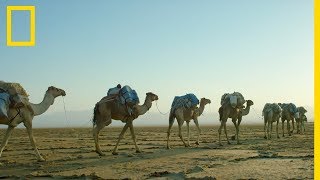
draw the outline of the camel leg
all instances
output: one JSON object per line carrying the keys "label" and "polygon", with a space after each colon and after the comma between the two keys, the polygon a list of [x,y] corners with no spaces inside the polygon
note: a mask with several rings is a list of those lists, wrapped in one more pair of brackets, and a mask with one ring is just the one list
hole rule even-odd
{"label": "camel leg", "polygon": [[133,141],[135,145],[136,151],[137,153],[141,153],[141,151],[138,146],[136,142],[136,138],[133,126],[132,122],[130,122],[129,125],[130,130]]}
{"label": "camel leg", "polygon": [[219,138],[219,145],[222,146],[221,139],[221,133],[223,125],[223,121],[221,119],[221,124],[218,130]]}
{"label": "camel leg", "polygon": [[188,120],[186,123],[187,125],[187,138],[188,136],[187,142],[187,146],[190,147],[190,128]]}
{"label": "camel leg", "polygon": [[170,121],[169,120],[169,125],[167,133],[167,149],[171,149],[169,145],[169,142],[170,132],[174,122],[174,120]]}
{"label": "camel leg", "polygon": [[129,123],[126,123],[121,132],[119,136],[118,140],[112,153],[114,155],[118,155],[117,151],[118,147],[119,144],[121,139],[123,139],[125,133],[129,126]]}
{"label": "camel leg", "polygon": [[305,132],[305,125],[303,120],[301,123],[301,133],[304,134]]}
{"label": "camel leg", "polygon": [[278,119],[276,126],[276,131],[277,137],[279,140],[280,137],[279,136],[278,129],[279,121]]}
{"label": "camel leg", "polygon": [[271,124],[269,120],[268,122],[267,133],[267,139],[270,139],[270,130],[271,126],[270,128]]}
{"label": "camel leg", "polygon": [[31,144],[36,154],[38,161],[45,161],[45,160],[40,154],[36,146],[33,134],[32,125],[33,124],[29,121],[25,121],[27,122],[24,122],[24,126],[25,126],[28,133]]}
{"label": "camel leg", "polygon": [[236,136],[237,144],[240,144],[239,139],[239,128],[237,124],[236,119],[233,119],[232,121],[234,124],[236,131]]}
{"label": "camel leg", "polygon": [[294,119],[292,119],[292,124],[293,128],[291,132],[293,135],[293,133],[295,129],[295,124],[294,126],[295,122],[294,124]]}
{"label": "camel leg", "polygon": [[227,141],[228,144],[231,144],[228,138],[226,126],[226,120],[223,125],[224,126],[224,130]]}
{"label": "camel leg", "polygon": [[271,122],[271,126],[270,135],[270,140],[272,136],[273,126],[273,122]]}
{"label": "camel leg", "polygon": [[182,119],[178,119],[177,117],[178,122],[179,132],[179,136],[185,147],[187,147],[187,145],[184,140],[182,134],[181,129],[184,122]]}
{"label": "camel leg", "polygon": [[195,144],[199,145],[200,133],[201,135],[201,130],[199,126],[198,120],[196,119],[195,118],[194,122],[196,126],[198,131],[198,135],[197,140]]}
{"label": "camel leg", "polygon": [[267,121],[265,116],[264,119],[264,134],[265,132],[264,138],[267,139]]}
{"label": "camel leg", "polygon": [[109,125],[110,123],[111,125],[111,118],[108,122],[107,120],[107,123],[97,123],[95,127],[93,129],[93,135],[95,143],[96,153],[97,153],[101,156],[105,156],[105,155],[101,150],[99,142],[99,134],[100,132],[104,127]]}
{"label": "camel leg", "polygon": [[290,125],[290,120],[287,120],[287,131],[289,135],[290,136],[291,136]]}
{"label": "camel leg", "polygon": [[282,126],[283,138],[284,136],[284,120],[282,120]]}
{"label": "camel leg", "polygon": [[0,151],[0,158],[2,154],[2,153],[5,148],[6,144],[7,145],[9,138],[10,137],[12,133],[14,128],[16,127],[12,126],[8,126],[7,131],[6,129],[6,133],[1,144]]}

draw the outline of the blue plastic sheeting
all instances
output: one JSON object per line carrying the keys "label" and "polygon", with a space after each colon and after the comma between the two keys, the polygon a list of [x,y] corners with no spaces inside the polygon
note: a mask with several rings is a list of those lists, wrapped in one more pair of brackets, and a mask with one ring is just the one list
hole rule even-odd
{"label": "blue plastic sheeting", "polygon": [[190,93],[188,94],[187,94],[183,96],[175,96],[173,101],[171,107],[173,111],[178,108],[182,107],[189,108],[195,106],[197,106],[199,104],[199,100],[198,99],[194,94]]}
{"label": "blue plastic sheeting", "polygon": [[0,118],[8,118],[7,112],[9,107],[10,101],[9,97],[11,96],[7,93],[0,93]]}
{"label": "blue plastic sheeting", "polygon": [[122,104],[126,104],[124,103],[131,104],[139,104],[139,98],[135,90],[133,90],[128,86],[127,85],[123,87],[120,91],[120,99]]}
{"label": "blue plastic sheeting", "polygon": [[294,104],[293,103],[289,103],[289,104],[284,103],[280,105],[283,110],[287,109],[291,114],[293,114],[297,112],[298,112],[298,110]]}

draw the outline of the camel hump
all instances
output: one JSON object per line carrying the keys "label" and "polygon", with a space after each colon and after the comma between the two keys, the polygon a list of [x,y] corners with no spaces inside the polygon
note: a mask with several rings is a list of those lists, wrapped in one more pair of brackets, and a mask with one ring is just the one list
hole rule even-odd
{"label": "camel hump", "polygon": [[281,111],[282,111],[280,106],[276,103],[266,103],[263,109],[263,113],[266,113],[272,110],[273,112],[277,114],[281,113]]}
{"label": "camel hump", "polygon": [[171,111],[175,111],[178,108],[183,107],[188,108],[195,107],[199,104],[199,100],[198,99],[194,94],[190,93],[188,94],[187,94],[183,96],[175,96],[171,106]]}
{"label": "camel hump", "polygon": [[118,97],[115,95],[108,95],[104,97],[98,102],[100,104],[113,101]]}
{"label": "camel hump", "polygon": [[297,112],[298,112],[298,110],[294,104],[292,103],[283,103],[280,105],[283,110],[287,110],[289,112],[293,114]]}
{"label": "camel hump", "polygon": [[242,107],[245,102],[246,102],[242,94],[238,92],[234,92],[232,93],[226,93],[222,95],[221,100],[221,105],[228,103],[229,103],[233,106]]}
{"label": "camel hump", "polygon": [[[29,96],[27,92],[25,90],[19,83],[9,82],[0,81],[0,88],[5,90],[9,92],[11,95],[15,95],[13,94],[17,93],[23,96],[27,96],[27,97]],[[13,90],[14,92],[11,91]]]}

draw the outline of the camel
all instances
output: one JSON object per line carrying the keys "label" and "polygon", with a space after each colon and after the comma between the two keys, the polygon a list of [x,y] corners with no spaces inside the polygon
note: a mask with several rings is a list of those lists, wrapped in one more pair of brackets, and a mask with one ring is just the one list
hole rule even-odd
{"label": "camel", "polygon": [[[299,113],[299,118],[296,118],[297,128],[297,133],[299,134],[305,132],[305,128],[304,122],[306,121],[306,117],[305,114],[307,111],[304,107],[300,106],[302,107],[298,107],[297,109]],[[302,127],[303,129],[304,131],[302,131]]]}
{"label": "camel", "polygon": [[108,100],[103,99],[96,103],[94,110],[93,123],[93,135],[95,143],[96,152],[101,156],[106,156],[101,150],[99,143],[99,135],[100,131],[106,126],[110,125],[112,120],[121,120],[125,125],[122,130],[120,134],[117,142],[112,153],[114,155],[118,154],[117,150],[121,139],[123,139],[125,133],[128,128],[130,128],[131,134],[135,147],[137,153],[141,153],[141,151],[137,145],[136,138],[133,127],[133,120],[137,119],[137,117],[146,113],[151,107],[153,101],[158,100],[158,96],[150,92],[146,93],[146,97],[143,105],[134,105],[132,109],[133,111],[131,115],[129,115],[127,110],[127,106],[119,103],[116,99]]}
{"label": "camel", "polygon": [[222,146],[221,139],[221,134],[222,128],[223,126],[224,130],[228,144],[231,144],[229,140],[227,135],[226,124],[228,118],[231,118],[234,125],[236,129],[236,136],[237,144],[240,144],[239,139],[239,128],[242,118],[242,116],[249,114],[250,110],[250,106],[252,106],[254,104],[252,100],[246,100],[246,107],[244,108],[235,108],[229,103],[225,103],[219,108],[220,120],[221,124],[218,131],[219,133],[219,145]]}
{"label": "camel", "polygon": [[305,129],[306,124],[304,123],[307,123],[307,119],[306,115],[303,115],[301,118],[301,124],[302,122],[301,127],[301,131],[303,134],[306,130]]}
{"label": "camel", "polygon": [[[282,115],[281,115],[283,138],[284,136],[284,123],[287,119],[287,131],[289,136],[291,136],[294,130],[294,120],[298,118],[299,118],[299,113],[295,105],[292,103],[287,104],[283,103],[278,103],[278,104],[282,109]],[[292,124],[293,128],[291,132],[290,128],[290,120],[292,121]]]}
{"label": "camel", "polygon": [[[264,117],[264,130],[265,134],[264,138],[267,139],[271,139],[272,130],[273,122],[276,122],[276,130],[277,138],[280,138],[278,132],[279,118],[280,120],[281,114],[281,108],[278,104],[274,103],[268,103],[264,106],[262,114]],[[268,128],[267,126],[268,123]]]}
{"label": "camel", "polygon": [[8,112],[9,119],[0,119],[0,124],[4,124],[9,126],[8,127],[0,148],[0,158],[1,156],[3,151],[8,142],[9,138],[12,133],[13,129],[19,124],[22,122],[26,128],[28,133],[31,144],[35,152],[38,161],[45,161],[45,160],[40,154],[36,146],[33,134],[32,127],[32,121],[34,117],[42,114],[47,111],[50,106],[54,103],[54,99],[59,96],[65,96],[66,94],[64,90],[51,86],[50,86],[46,92],[44,97],[41,103],[37,104],[30,103],[29,102],[28,107],[14,108],[10,108]]}
{"label": "camel", "polygon": [[[198,119],[199,116],[203,113],[205,106],[206,105],[211,103],[211,101],[210,100],[205,98],[201,98],[200,102],[200,106],[195,108],[188,108],[182,107],[178,108],[174,111],[170,111],[169,120],[169,127],[167,133],[167,149],[171,149],[169,145],[169,141],[170,133],[172,127],[175,119],[177,119],[178,124],[179,128],[179,136],[185,147],[189,147],[190,145],[190,140],[189,142],[190,136],[190,129],[189,124],[191,119],[192,120],[193,119],[198,131],[198,135],[197,139],[196,144],[199,145],[199,141],[201,130],[199,126]],[[182,136],[181,130],[182,124],[183,126],[184,121],[186,121],[187,127],[187,131],[188,141],[187,139],[188,144],[186,144]]]}

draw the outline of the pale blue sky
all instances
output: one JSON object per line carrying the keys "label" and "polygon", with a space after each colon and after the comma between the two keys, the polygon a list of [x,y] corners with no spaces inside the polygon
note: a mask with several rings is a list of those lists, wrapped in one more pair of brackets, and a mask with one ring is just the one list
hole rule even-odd
{"label": "pale blue sky", "polygon": [[[36,102],[41,101],[45,90],[51,85],[65,89],[67,93],[65,99],[68,111],[91,111],[95,103],[104,96],[109,88],[119,83],[129,85],[137,91],[142,102],[146,92],[151,91],[159,95],[158,106],[163,111],[168,111],[174,96],[192,92],[200,98],[205,97],[212,99],[211,109],[208,113],[217,111],[221,95],[227,92],[239,91],[248,99],[252,99],[255,103],[254,107],[258,114],[266,102],[292,102],[299,106],[307,106],[313,113],[313,0],[267,0],[263,1],[249,0],[201,1],[191,0],[134,1],[72,0],[65,1],[59,0],[52,1],[46,0],[14,0],[8,1],[0,0],[0,80],[20,82],[30,94],[31,101]],[[36,47],[6,47],[5,14],[7,5],[36,5]],[[26,32],[27,20],[22,13],[15,13],[13,17],[13,33],[16,39],[24,39]],[[60,97],[48,113],[63,112],[62,99]],[[167,124],[167,116],[162,117],[163,124]],[[152,107],[150,112],[157,112],[156,108]],[[214,115],[211,122],[218,121]]]}

